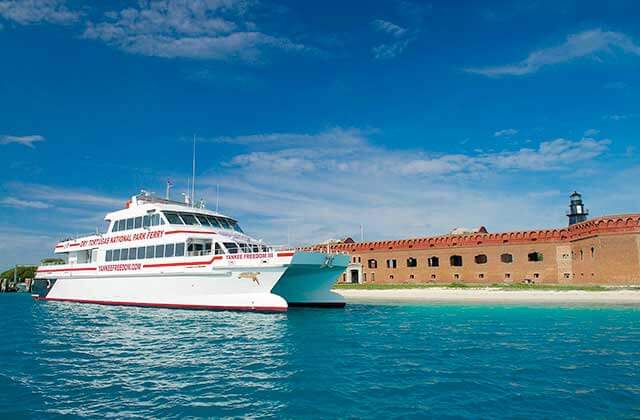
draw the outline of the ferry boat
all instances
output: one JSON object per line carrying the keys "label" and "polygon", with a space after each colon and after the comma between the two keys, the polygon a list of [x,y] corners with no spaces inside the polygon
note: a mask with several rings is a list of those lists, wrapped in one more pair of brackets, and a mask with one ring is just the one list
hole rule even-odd
{"label": "ferry boat", "polygon": [[61,241],[55,247],[55,253],[64,260],[64,264],[39,266],[32,290],[33,297],[37,300],[170,308],[269,311],[284,311],[293,306],[344,307],[344,298],[330,290],[338,276],[345,270],[349,259],[347,255],[321,252],[302,252],[291,249],[279,250],[268,246],[244,233],[235,219],[190,203],[187,196],[184,203],[156,197],[145,192],[130,198],[124,209],[107,214],[105,220],[108,224],[108,232]]}

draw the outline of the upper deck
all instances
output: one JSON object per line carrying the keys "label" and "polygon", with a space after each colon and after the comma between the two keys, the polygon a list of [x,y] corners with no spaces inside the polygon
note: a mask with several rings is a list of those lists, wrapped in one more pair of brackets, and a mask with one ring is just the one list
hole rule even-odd
{"label": "upper deck", "polygon": [[75,251],[89,250],[129,242],[138,242],[147,244],[168,235],[220,236],[219,239],[259,245],[260,241],[255,240],[244,233],[235,219],[214,211],[192,206],[187,203],[182,203],[142,194],[131,198],[123,209],[108,213],[104,218],[108,223],[107,232],[64,240],[55,245],[55,253],[64,253]]}

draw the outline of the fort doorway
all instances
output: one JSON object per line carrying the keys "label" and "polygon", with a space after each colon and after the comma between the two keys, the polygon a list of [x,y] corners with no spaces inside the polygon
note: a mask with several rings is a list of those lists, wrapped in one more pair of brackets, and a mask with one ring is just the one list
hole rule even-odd
{"label": "fort doorway", "polygon": [[350,277],[351,283],[356,284],[360,283],[359,278],[359,270],[357,270],[353,269],[355,270],[350,270]]}

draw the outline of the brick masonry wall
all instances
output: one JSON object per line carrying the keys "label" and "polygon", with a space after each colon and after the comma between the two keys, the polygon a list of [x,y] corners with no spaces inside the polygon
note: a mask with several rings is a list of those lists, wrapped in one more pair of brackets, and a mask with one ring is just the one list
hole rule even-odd
{"label": "brick masonry wall", "polygon": [[[332,250],[349,253],[353,265],[348,269],[361,269],[361,282],[390,283],[514,283],[563,284],[608,284],[615,285],[640,284],[640,214],[600,217],[567,228],[532,231],[462,235],[450,235],[426,238],[333,245]],[[462,257],[462,266],[451,266],[451,256]],[[439,257],[439,267],[430,267],[427,260],[431,257]],[[542,261],[531,261],[528,256],[533,253],[542,254]],[[513,262],[502,262],[502,254],[510,254]],[[387,268],[387,260],[396,260],[396,268]],[[416,259],[416,267],[410,267],[406,261],[410,258]],[[350,276],[347,272],[339,281],[350,281]],[[376,261],[375,268],[369,266],[369,260]],[[481,256],[476,263],[476,256],[486,255],[486,264]],[[317,246],[306,249],[327,249]]]}

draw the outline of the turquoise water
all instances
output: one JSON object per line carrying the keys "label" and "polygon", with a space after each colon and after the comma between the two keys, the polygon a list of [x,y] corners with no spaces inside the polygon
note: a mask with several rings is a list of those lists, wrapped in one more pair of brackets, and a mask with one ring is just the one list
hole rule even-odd
{"label": "turquoise water", "polygon": [[489,418],[510,417],[640,417],[640,309],[393,305],[350,305],[343,310],[299,309],[280,314],[187,311],[115,307],[32,301],[28,295],[0,295],[1,332],[0,353],[0,418],[101,416],[124,417],[324,417],[400,417],[423,416]]}

